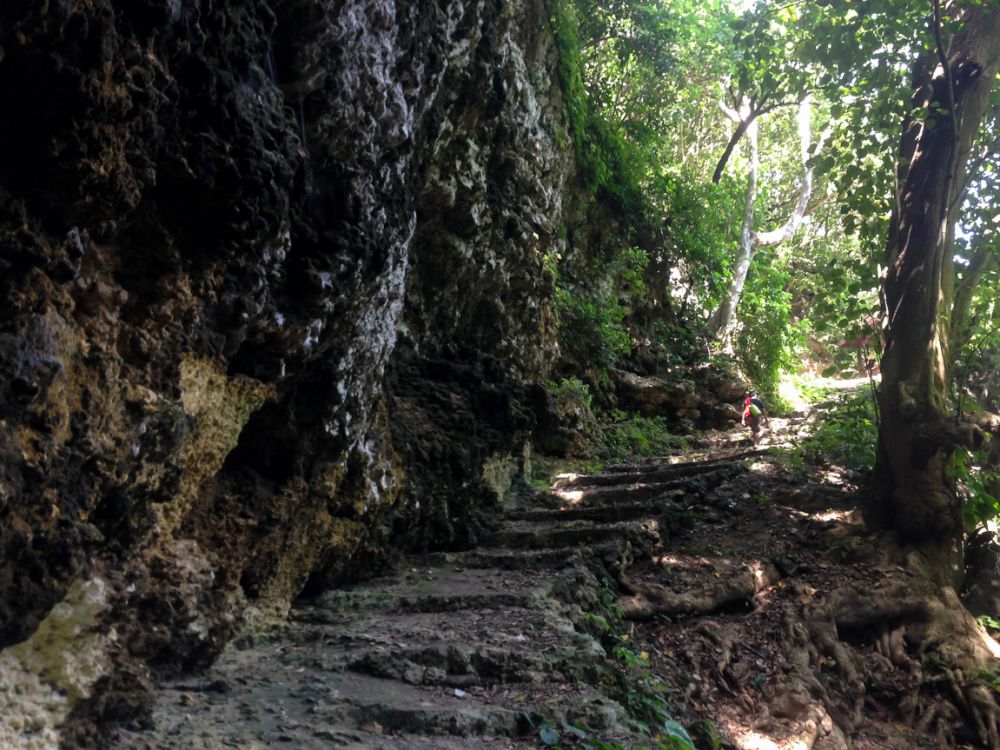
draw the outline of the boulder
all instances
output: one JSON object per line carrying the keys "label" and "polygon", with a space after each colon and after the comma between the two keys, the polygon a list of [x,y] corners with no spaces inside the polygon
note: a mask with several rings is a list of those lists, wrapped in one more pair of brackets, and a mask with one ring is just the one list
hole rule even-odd
{"label": "boulder", "polygon": [[535,397],[535,413],[536,425],[532,435],[534,447],[542,454],[560,457],[589,455],[593,448],[593,436],[597,430],[596,420],[589,405],[577,392],[567,391],[555,394],[547,390],[539,389]]}
{"label": "boulder", "polygon": [[676,416],[681,412],[693,409],[699,402],[698,394],[693,383],[689,381],[670,383],[660,378],[652,376],[644,376],[621,370],[612,370],[612,376],[620,407],[627,411],[637,412],[644,416]]}
{"label": "boulder", "polygon": [[740,422],[742,417],[740,410],[731,403],[724,403],[714,407],[712,411],[712,418],[713,426],[722,427],[729,426],[733,423]]}
{"label": "boulder", "polygon": [[739,400],[746,392],[746,384],[739,379],[720,373],[712,373],[707,379],[706,384],[713,394],[722,402],[734,402]]}

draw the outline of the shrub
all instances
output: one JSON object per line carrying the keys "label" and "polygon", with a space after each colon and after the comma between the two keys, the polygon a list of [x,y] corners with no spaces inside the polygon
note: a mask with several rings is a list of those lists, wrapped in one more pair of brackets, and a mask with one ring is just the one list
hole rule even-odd
{"label": "shrub", "polygon": [[644,417],[637,415],[629,415],[619,410],[613,410],[610,415],[611,421],[601,426],[598,436],[602,459],[611,463],[661,454],[687,446],[684,438],[670,433],[666,419],[662,417]]}
{"label": "shrub", "polygon": [[869,390],[864,389],[852,394],[836,405],[824,416],[815,433],[803,442],[801,451],[805,460],[815,464],[835,464],[857,471],[869,471],[874,465],[877,441],[877,431],[871,394]]}

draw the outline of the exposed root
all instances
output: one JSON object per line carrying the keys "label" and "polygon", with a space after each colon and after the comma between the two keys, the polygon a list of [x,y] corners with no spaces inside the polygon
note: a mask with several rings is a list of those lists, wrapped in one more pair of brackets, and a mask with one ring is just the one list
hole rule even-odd
{"label": "exposed root", "polygon": [[[814,750],[846,750],[852,745],[848,738],[865,729],[867,717],[873,714],[908,727],[939,749],[966,745],[976,736],[975,746],[1000,750],[1000,707],[992,690],[981,680],[982,670],[996,665],[991,643],[949,588],[917,598],[920,584],[911,577],[897,584],[862,593],[845,588],[805,604],[794,583],[786,589],[791,595],[779,607],[781,624],[766,654],[740,640],[739,626],[731,619],[701,621],[688,629],[689,645],[684,649],[692,678],[684,692],[684,700],[713,705],[722,698],[764,731],[788,736]],[[732,581],[706,596],[682,596],[648,584],[630,584],[631,617],[665,612],[691,614],[699,607],[718,608],[734,588]],[[755,691],[753,676],[763,668],[770,674]],[[752,596],[753,588],[744,588],[742,594]]]}
{"label": "exposed root", "polygon": [[755,595],[768,586],[775,584],[780,578],[780,573],[771,563],[748,566],[739,573],[721,582],[715,588],[705,591],[678,593],[660,584],[630,581],[624,573],[619,573],[618,580],[621,587],[631,595],[618,600],[625,618],[633,620],[648,620],[658,615],[677,616],[697,616],[745,608]]}

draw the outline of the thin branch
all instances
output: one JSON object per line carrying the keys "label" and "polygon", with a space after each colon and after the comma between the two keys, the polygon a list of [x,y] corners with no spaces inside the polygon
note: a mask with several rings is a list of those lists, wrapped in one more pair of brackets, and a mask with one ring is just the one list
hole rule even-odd
{"label": "thin branch", "polygon": [[942,18],[939,0],[932,0],[934,33],[936,49],[944,78],[948,110],[953,141],[953,146],[949,156],[949,166],[945,176],[945,199],[942,204],[941,211],[941,221],[947,221],[950,210],[950,202],[949,197],[951,185],[954,179],[954,165],[957,155],[959,134],[953,76],[948,56],[949,50],[945,48],[941,32]]}
{"label": "thin branch", "polygon": [[[797,102],[784,100],[765,105],[766,95],[758,102],[755,98],[750,99],[749,111],[745,118],[738,115],[737,123],[737,127],[729,141],[714,171],[712,180],[716,185],[720,181],[725,168],[736,146],[746,131],[751,122],[758,117],[780,107],[790,105]],[[728,106],[720,103],[729,118],[733,119],[727,110]]]}
{"label": "thin branch", "polygon": [[974,291],[980,280],[992,264],[996,262],[997,257],[995,244],[985,240],[976,249],[955,292],[955,296],[951,314],[951,323],[950,340],[953,353],[957,352],[966,342],[962,340]]}
{"label": "thin branch", "polygon": [[813,174],[808,151],[811,139],[811,103],[808,97],[800,103],[799,120],[800,154],[803,168],[798,199],[792,212],[783,226],[769,232],[755,233],[754,238],[755,244],[760,247],[772,246],[788,240],[798,228],[806,212],[812,189],[812,180]]}

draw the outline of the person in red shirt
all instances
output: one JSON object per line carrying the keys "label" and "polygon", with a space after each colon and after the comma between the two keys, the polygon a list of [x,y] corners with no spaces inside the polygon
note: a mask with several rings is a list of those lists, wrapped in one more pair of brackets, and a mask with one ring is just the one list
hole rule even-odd
{"label": "person in red shirt", "polygon": [[761,439],[761,427],[763,422],[766,422],[766,417],[764,413],[764,405],[762,400],[758,398],[756,392],[751,390],[747,392],[744,402],[744,409],[742,417],[742,424],[749,427],[751,430],[754,448],[758,447]]}

